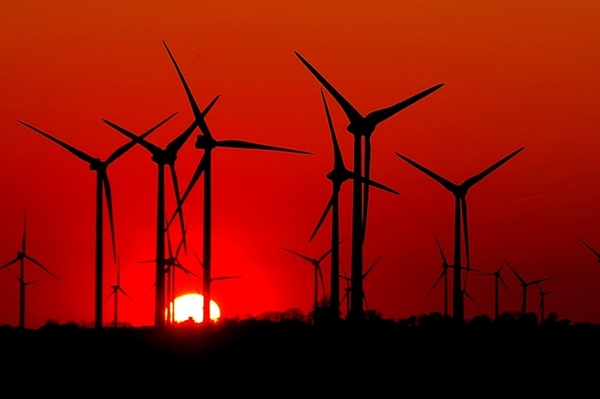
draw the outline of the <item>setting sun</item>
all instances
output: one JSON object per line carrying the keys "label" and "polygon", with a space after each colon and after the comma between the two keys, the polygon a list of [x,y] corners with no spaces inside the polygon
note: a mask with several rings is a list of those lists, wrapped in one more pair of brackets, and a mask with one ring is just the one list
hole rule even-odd
{"label": "setting sun", "polygon": [[[187,321],[191,318],[197,323],[201,323],[203,320],[203,295],[193,293],[191,294],[186,294],[175,298],[174,303],[174,322],[183,322]],[[221,315],[219,306],[212,299],[210,302],[210,311],[212,321],[217,321]],[[172,302],[170,306],[173,306]],[[165,313],[166,315],[166,308]]]}

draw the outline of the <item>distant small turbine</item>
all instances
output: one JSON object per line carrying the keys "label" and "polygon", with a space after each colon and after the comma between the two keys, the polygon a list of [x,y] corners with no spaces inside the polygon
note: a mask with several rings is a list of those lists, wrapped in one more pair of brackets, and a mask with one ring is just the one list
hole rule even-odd
{"label": "distant small turbine", "polygon": [[538,279],[536,280],[532,279],[531,281],[527,282],[521,277],[511,265],[508,261],[505,261],[506,264],[517,278],[519,281],[523,290],[522,295],[522,306],[521,311],[522,315],[526,315],[527,288],[532,285],[540,283],[551,279],[555,277],[555,276]]}
{"label": "distant small turbine", "polygon": [[494,302],[494,317],[497,319],[499,316],[499,283],[501,283],[512,297],[513,296],[505,281],[501,275],[501,271],[506,263],[507,255],[500,266],[496,271],[490,272],[480,272],[480,274],[485,275],[494,276],[495,281]]}
{"label": "distant small turbine", "polygon": [[329,249],[318,258],[312,258],[291,250],[281,247],[279,248],[296,256],[312,264],[314,268],[314,307],[315,315],[318,310],[318,284],[320,279],[323,292],[323,295],[325,295],[325,289],[322,270],[320,264],[332,251],[332,249]]}
{"label": "distant small turbine", "polygon": [[118,327],[118,303],[119,293],[121,293],[129,299],[134,302],[135,302],[122,288],[120,283],[121,279],[120,280],[121,275],[120,270],[120,262],[117,257],[116,268],[117,266],[116,284],[111,286],[111,292],[107,297],[105,301],[106,302],[111,298],[109,297],[114,296],[114,312],[113,327]]}
{"label": "distant small turbine", "polygon": [[539,307],[540,315],[540,323],[543,323],[545,319],[545,297],[548,295],[558,293],[563,291],[564,290],[546,291],[542,290],[542,289],[539,284],[535,283],[539,291],[540,299]]}
{"label": "distant small turbine", "polygon": [[27,254],[26,249],[26,217],[24,214],[24,224],[22,242],[21,250],[17,252],[17,257],[1,266],[0,269],[6,268],[19,261],[19,276],[9,270],[20,283],[19,306],[19,328],[25,328],[25,301],[26,287],[30,285],[46,279],[40,279],[27,282],[25,280],[25,258],[43,270],[59,282],[61,280],[39,262]]}
{"label": "distant small turbine", "polygon": [[460,184],[456,184],[437,174],[396,151],[396,155],[409,164],[439,183],[447,190],[453,194],[455,198],[454,245],[454,255],[453,302],[453,317],[458,320],[464,320],[464,311],[463,290],[461,287],[461,264],[462,258],[461,253],[462,249],[461,240],[461,215],[462,217],[462,229],[464,236],[465,246],[466,264],[467,270],[470,269],[470,258],[466,196],[468,192],[472,187],[524,149],[523,146],[503,158],[481,172],[467,179]]}

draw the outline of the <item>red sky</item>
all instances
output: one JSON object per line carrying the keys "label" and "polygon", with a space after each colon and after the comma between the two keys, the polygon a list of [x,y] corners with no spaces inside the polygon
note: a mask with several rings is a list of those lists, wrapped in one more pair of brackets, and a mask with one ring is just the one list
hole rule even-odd
{"label": "red sky", "polygon": [[[28,288],[28,326],[37,327],[49,320],[89,322],[93,320],[95,176],[87,165],[53,143],[16,122],[21,119],[96,157],[105,158],[127,139],[101,122],[104,117],[139,134],[176,110],[180,114],[148,139],[162,148],[192,121],[190,106],[161,41],[168,43],[201,106],[220,93],[222,97],[206,119],[216,139],[234,138],[312,151],[313,156],[219,149],[213,155],[214,275],[242,274],[244,279],[213,284],[213,295],[227,317],[298,307],[308,313],[312,303],[312,271],[309,265],[278,248],[283,246],[315,258],[328,249],[329,219],[313,243],[307,241],[329,198],[332,151],[318,83],[292,53],[297,50],[364,114],[387,106],[438,83],[445,87],[380,125],[373,136],[373,178],[402,192],[400,197],[372,190],[364,264],[383,258],[364,284],[369,305],[387,317],[400,318],[441,309],[441,289],[422,299],[442,269],[430,228],[436,232],[449,259],[452,255],[453,197],[438,184],[393,155],[396,150],[459,184],[522,145],[526,149],[469,191],[468,200],[473,268],[495,270],[511,247],[509,261],[518,271],[535,277],[558,276],[544,285],[547,290],[565,290],[547,298],[547,310],[576,321],[600,322],[600,268],[594,256],[573,237],[579,236],[600,250],[599,130],[600,6],[588,1],[407,2],[314,1],[301,3],[266,1],[251,6],[242,2],[180,2],[170,6],[157,1],[104,3],[20,1],[0,5],[0,147],[0,183],[4,193],[0,209],[0,264],[13,259],[21,243],[23,211],[28,217],[28,253],[60,276],[62,282],[47,280]],[[120,317],[137,325],[152,324],[153,267],[136,262],[155,257],[156,168],[146,150],[136,147],[109,167],[123,286],[136,302],[123,301]],[[190,248],[185,265],[200,272],[191,249],[201,254],[202,192],[199,185],[187,202]],[[17,324],[18,284],[7,270],[0,271],[0,324]],[[194,148],[195,135],[180,152],[177,166],[182,187],[186,185],[202,154]],[[347,120],[332,98],[328,98],[347,167],[352,166],[352,136],[345,131]],[[473,276],[468,289],[490,315],[493,311],[493,279]],[[519,310],[520,292],[515,276],[503,275],[517,300],[501,292],[501,310]],[[342,188],[342,236],[350,237],[351,183]],[[106,234],[105,294],[116,278]],[[350,239],[342,245],[342,263],[349,269]],[[533,286],[528,301],[530,311],[538,309],[539,297]],[[167,207],[174,209],[174,195],[167,179]],[[482,312],[472,304],[466,304],[466,317]],[[28,275],[33,279],[44,276],[28,263]],[[112,301],[105,304],[105,320],[112,318]],[[180,277],[182,294],[192,287]]]}

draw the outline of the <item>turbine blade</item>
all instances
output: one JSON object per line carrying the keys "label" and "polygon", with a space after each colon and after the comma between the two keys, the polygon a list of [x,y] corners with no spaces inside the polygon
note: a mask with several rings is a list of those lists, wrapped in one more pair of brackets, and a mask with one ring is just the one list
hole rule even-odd
{"label": "turbine blade", "polygon": [[170,229],[166,228],[167,240],[167,247],[169,259],[173,259],[174,258],[172,248],[172,242],[170,234]]}
{"label": "turbine blade", "polygon": [[179,210],[183,205],[188,196],[196,183],[204,171],[207,169],[208,165],[207,156],[203,155],[182,197],[181,196],[181,201],[177,206],[177,208],[175,212],[169,220],[167,224],[166,228],[168,228],[176,217],[179,212]]}
{"label": "turbine blade", "polygon": [[279,248],[281,249],[297,256],[311,263],[317,262],[317,260],[315,259],[310,258],[306,256],[293,251],[282,247]]}
{"label": "turbine blade", "polygon": [[162,42],[175,68],[186,93],[189,102],[196,122],[199,128],[206,137],[212,137],[205,121],[204,116],[200,110],[183,75],[175,59],[170,50],[164,41]]}
{"label": "turbine blade", "polygon": [[7,267],[11,265],[20,260],[19,257],[16,257],[16,258],[8,262],[1,266],[0,265],[0,269],[6,268]]}
{"label": "turbine blade", "polygon": [[576,238],[583,244],[593,253],[595,254],[599,261],[600,261],[600,252],[597,251],[584,241],[580,238],[576,236],[574,237]]}
{"label": "turbine blade", "polygon": [[441,257],[443,262],[443,267],[448,267],[448,264],[444,253],[438,239],[433,230],[432,228],[431,230],[435,240]]}
{"label": "turbine blade", "polygon": [[425,296],[424,299],[428,297],[435,288],[441,279],[445,276],[446,272],[446,269],[443,269],[441,273],[439,275],[430,289]]}
{"label": "turbine blade", "polygon": [[551,276],[553,277],[548,277],[536,280],[533,281],[528,284],[532,285],[530,284],[536,284],[536,285],[542,282],[555,278],[557,276]]}
{"label": "turbine blade", "polygon": [[382,184],[362,176],[359,175],[354,172],[349,173],[354,177],[358,177],[358,180],[367,185],[373,186],[382,190],[387,191],[393,194],[400,195],[400,193],[393,189],[386,186]]}
{"label": "turbine blade", "polygon": [[511,297],[515,298],[514,297],[512,293],[508,287],[504,280],[504,279],[500,276],[498,277],[503,286],[505,287],[508,292],[511,296]]}
{"label": "turbine blade", "polygon": [[164,151],[157,146],[136,135],[131,132],[112,122],[106,119],[102,119],[104,123],[105,123],[111,127],[127,137],[135,143],[140,145],[150,152],[153,155],[160,154]]}
{"label": "turbine blade", "polygon": [[305,151],[286,148],[249,142],[245,141],[237,140],[223,140],[218,142],[217,146],[220,147],[230,148],[245,149],[249,149],[266,150],[284,152],[313,155],[311,154],[313,153]]}
{"label": "turbine blade", "polygon": [[323,76],[297,52],[295,50],[295,54],[305,66],[326,89],[332,96],[340,106],[346,115],[350,122],[362,121],[364,119],[362,115],[357,111],[355,107],[351,105],[349,101],[344,98]]}
{"label": "turbine blade", "polygon": [[194,255],[198,262],[201,267],[202,268],[203,268],[203,264],[200,259],[196,252],[194,251],[193,250]]}
{"label": "turbine blade", "polygon": [[233,279],[241,278],[244,276],[238,275],[236,276],[223,276],[212,278],[212,281],[224,280]]}
{"label": "turbine blade", "polygon": [[106,298],[104,302],[105,303],[115,294],[115,290],[113,289]]}
{"label": "turbine blade", "polygon": [[194,121],[187,129],[174,139],[166,146],[165,150],[171,153],[177,153],[189,138],[193,132],[196,126]]}
{"label": "turbine blade", "polygon": [[510,154],[506,156],[483,171],[472,177],[464,181],[461,185],[463,187],[467,190],[474,185],[480,181],[503,164],[509,160],[520,152],[525,148],[521,147]]}
{"label": "turbine blade", "polygon": [[[117,259],[116,237],[115,232],[113,211],[112,202],[112,195],[109,181],[108,176],[106,170],[98,171],[104,187],[104,191],[106,198],[109,220],[111,236],[112,241],[113,257],[115,263]],[[101,195],[103,193],[98,193]]]}
{"label": "turbine blade", "polygon": [[333,248],[328,249],[326,252],[322,254],[320,258],[318,258],[316,263],[318,264],[323,260],[332,252]]}
{"label": "turbine blade", "polygon": [[317,267],[318,274],[321,282],[321,286],[323,294],[324,296],[326,291],[325,288],[324,279],[321,267],[317,265],[316,267]]}
{"label": "turbine blade", "polygon": [[19,120],[18,122],[42,135],[65,149],[80,159],[88,163],[92,163],[97,159],[80,150],[52,136],[33,126]]}
{"label": "turbine blade", "polygon": [[506,263],[507,265],[513,273],[521,283],[522,284],[527,284],[524,280],[516,271],[510,264],[507,260]]}
{"label": "turbine blade", "polygon": [[484,310],[482,306],[471,296],[468,292],[464,291],[464,295],[476,305],[481,309]]}
{"label": "turbine blade", "polygon": [[33,258],[28,255],[24,254],[25,258],[26,258],[39,267],[43,270],[45,271],[58,281],[60,281],[60,279],[44,266],[39,262]]}
{"label": "turbine blade", "polygon": [[125,291],[120,287],[118,287],[118,290],[129,299],[134,302],[135,302],[131,296]]}
{"label": "turbine blade", "polygon": [[395,152],[396,155],[414,167],[430,177],[439,183],[445,188],[451,192],[454,193],[458,187],[457,185],[453,183],[439,175],[424,167],[412,160],[397,152]]}
{"label": "turbine blade", "polygon": [[174,162],[173,164],[169,164],[169,168],[171,173],[171,177],[175,194],[176,199],[176,203],[178,204],[176,211],[179,215],[179,219],[182,237],[182,241],[184,249],[184,253],[187,254],[187,247],[185,226],[184,219],[182,203],[179,187],[177,175]]}
{"label": "turbine blade", "polygon": [[[128,151],[136,144],[133,140],[120,147],[116,150],[106,159],[105,164],[110,164]],[[161,126],[177,114],[179,112],[175,112],[160,122],[156,125],[145,132],[141,135],[139,137],[143,139],[152,133]]]}
{"label": "turbine blade", "polygon": [[381,255],[367,270],[363,275],[362,277],[363,281],[369,274],[377,264],[380,261],[381,257]]}
{"label": "turbine blade", "polygon": [[322,88],[320,91],[325,110],[327,120],[331,136],[334,154],[334,159],[333,168],[334,170],[341,169],[346,169],[344,164],[340,146],[339,145],[332,121],[328,106]]}
{"label": "turbine blade", "polygon": [[334,204],[334,199],[335,195],[333,193],[328,202],[325,209],[320,218],[318,222],[309,239],[310,243],[320,228],[330,210]]}
{"label": "turbine blade", "polygon": [[441,88],[445,84],[441,83],[420,92],[394,105],[369,113],[365,118],[375,125],[380,123],[413,104],[417,102],[425,97]]}
{"label": "turbine blade", "polygon": [[460,200],[461,204],[462,211],[463,225],[465,248],[466,264],[467,270],[470,270],[470,254],[469,241],[468,228],[467,205],[466,200],[463,196]]}

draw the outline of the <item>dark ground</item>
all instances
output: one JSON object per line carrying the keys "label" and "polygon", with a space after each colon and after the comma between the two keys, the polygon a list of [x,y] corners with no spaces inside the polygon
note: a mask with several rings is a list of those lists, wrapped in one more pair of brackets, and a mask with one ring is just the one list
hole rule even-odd
{"label": "dark ground", "polygon": [[[537,394],[565,392],[572,396],[591,388],[597,397],[600,378],[600,325],[572,324],[567,320],[537,324],[535,320],[507,318],[495,323],[486,318],[475,319],[468,323],[455,323],[434,315],[400,321],[372,320],[364,324],[314,325],[302,321],[224,320],[214,325],[180,326],[159,331],[153,328],[108,328],[97,330],[70,325],[49,324],[37,330],[22,330],[0,326],[0,383],[7,389],[21,387],[25,392],[58,393],[74,396],[102,393],[128,394],[189,393],[199,396],[206,394],[259,393],[268,396],[286,397],[304,393],[344,392],[366,394],[370,397],[395,396],[428,396],[432,393],[457,393],[469,396],[487,396],[491,393]],[[202,392],[205,381],[209,392]]]}

